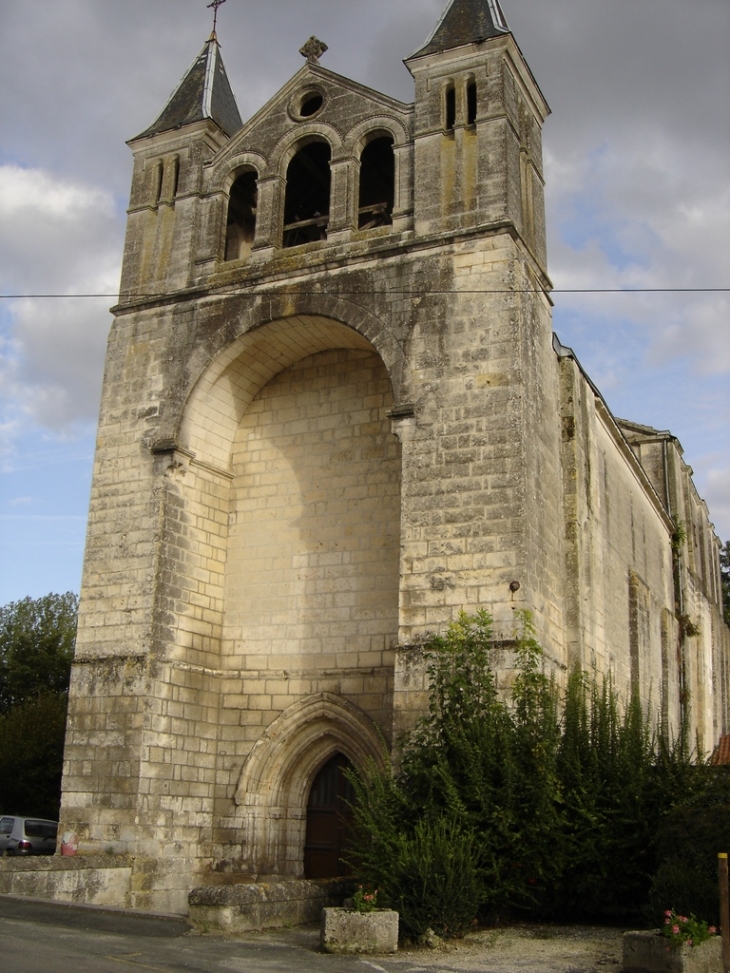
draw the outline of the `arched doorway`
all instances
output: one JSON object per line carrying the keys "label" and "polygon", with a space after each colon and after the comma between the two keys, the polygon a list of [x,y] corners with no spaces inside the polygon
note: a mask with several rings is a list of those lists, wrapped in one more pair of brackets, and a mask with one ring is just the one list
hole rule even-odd
{"label": "arched doorway", "polygon": [[311,788],[307,808],[307,817],[304,856],[304,872],[307,879],[331,878],[350,874],[350,869],[343,860],[352,834],[353,818],[351,807],[355,799],[354,790],[345,772],[353,766],[343,754],[337,754],[326,763],[316,776]]}
{"label": "arched doorway", "polygon": [[[388,765],[382,734],[369,716],[355,705],[342,697],[329,693],[319,693],[295,703],[282,714],[256,743],[243,767],[234,798],[236,813],[225,825],[242,836],[244,849],[248,856],[242,871],[269,875],[276,874],[303,877],[305,864],[304,848],[307,843],[307,808],[310,803],[321,805],[320,790],[313,785],[334,757],[346,757],[355,768],[371,766],[383,769]],[[230,858],[236,853],[233,847],[225,854]],[[312,829],[316,823],[313,814]]]}

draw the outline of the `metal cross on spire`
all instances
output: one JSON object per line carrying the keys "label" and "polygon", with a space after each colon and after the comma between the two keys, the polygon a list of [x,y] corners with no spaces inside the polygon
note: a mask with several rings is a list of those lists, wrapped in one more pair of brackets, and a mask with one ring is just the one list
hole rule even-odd
{"label": "metal cross on spire", "polygon": [[209,9],[214,9],[214,14],[213,33],[215,33],[217,26],[218,8],[226,2],[226,0],[213,0],[213,2],[207,5]]}

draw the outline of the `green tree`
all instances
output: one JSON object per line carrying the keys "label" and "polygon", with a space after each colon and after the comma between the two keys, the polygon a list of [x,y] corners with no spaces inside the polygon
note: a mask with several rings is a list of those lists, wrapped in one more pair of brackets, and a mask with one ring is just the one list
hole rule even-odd
{"label": "green tree", "polygon": [[[472,616],[462,613],[443,636],[432,638],[425,647],[431,686],[429,710],[405,745],[398,772],[369,770],[366,779],[354,780],[357,798],[354,810],[359,837],[354,856],[357,876],[382,891],[384,900],[398,908],[404,933],[419,938],[427,927],[450,936],[468,927],[478,913],[535,912],[544,891],[557,880],[554,849],[562,824],[556,767],[560,740],[557,687],[543,671],[542,653],[534,638],[528,614],[519,614],[510,656],[515,665],[510,704],[501,697],[495,671],[503,646],[494,640],[492,618],[483,610]],[[454,895],[454,875],[458,874],[469,894]]]}
{"label": "green tree", "polygon": [[56,820],[59,812],[67,704],[67,695],[62,693],[47,693],[19,704],[0,718],[0,813],[26,814]]}
{"label": "green tree", "polygon": [[15,706],[47,693],[65,693],[68,688],[76,634],[78,598],[75,594],[68,592],[64,594],[49,594],[37,599],[28,598],[0,607],[0,714],[8,713]]}
{"label": "green tree", "polygon": [[[476,913],[482,920],[512,915],[567,919],[640,915],[648,904],[653,880],[668,909],[674,904],[666,892],[675,873],[654,877],[665,852],[656,838],[666,817],[703,790],[707,768],[694,762],[682,727],[675,741],[665,727],[655,729],[637,694],[621,701],[610,680],[573,670],[563,694],[548,675],[540,647],[535,641],[529,615],[519,614],[511,650],[494,639],[491,616],[482,611],[470,616],[462,612],[446,633],[424,645],[430,679],[429,710],[403,744],[400,766],[380,771],[372,765],[362,777],[352,776],[357,798],[354,807],[357,837],[351,858],[359,879],[381,890],[383,902],[399,909],[403,931],[418,939],[428,927],[447,936],[469,927]],[[506,694],[497,680],[511,662],[510,690]],[[453,894],[456,874],[464,875],[465,896]],[[697,881],[680,890],[691,903]],[[686,856],[668,861],[674,871],[686,865]],[[713,808],[710,827],[727,807]]]}
{"label": "green tree", "polygon": [[77,620],[77,596],[70,592],[62,595],[50,594],[38,599],[27,598],[0,608],[0,812],[55,818],[59,811],[64,739],[71,663],[74,649]]}
{"label": "green tree", "polygon": [[722,546],[720,551],[721,573],[723,604],[725,621],[730,625],[730,541],[726,541]]}

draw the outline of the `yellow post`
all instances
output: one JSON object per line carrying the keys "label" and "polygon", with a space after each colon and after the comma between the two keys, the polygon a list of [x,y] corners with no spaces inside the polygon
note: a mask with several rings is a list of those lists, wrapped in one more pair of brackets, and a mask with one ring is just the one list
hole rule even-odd
{"label": "yellow post", "polygon": [[722,960],[725,973],[730,973],[730,901],[728,881],[728,853],[719,853],[718,858],[718,867],[720,902],[720,916],[722,939]]}

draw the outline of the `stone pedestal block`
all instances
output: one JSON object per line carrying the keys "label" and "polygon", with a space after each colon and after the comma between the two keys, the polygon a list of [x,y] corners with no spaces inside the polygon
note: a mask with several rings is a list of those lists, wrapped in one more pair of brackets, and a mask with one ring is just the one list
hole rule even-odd
{"label": "stone pedestal block", "polygon": [[671,947],[669,941],[656,930],[625,933],[623,939],[623,973],[722,973],[722,949],[721,938],[717,936],[698,946]]}
{"label": "stone pedestal block", "polygon": [[360,913],[342,908],[325,908],[322,912],[321,941],[322,950],[329,953],[347,954],[396,953],[398,946],[399,916],[397,912],[389,910],[380,910],[369,913]]}

